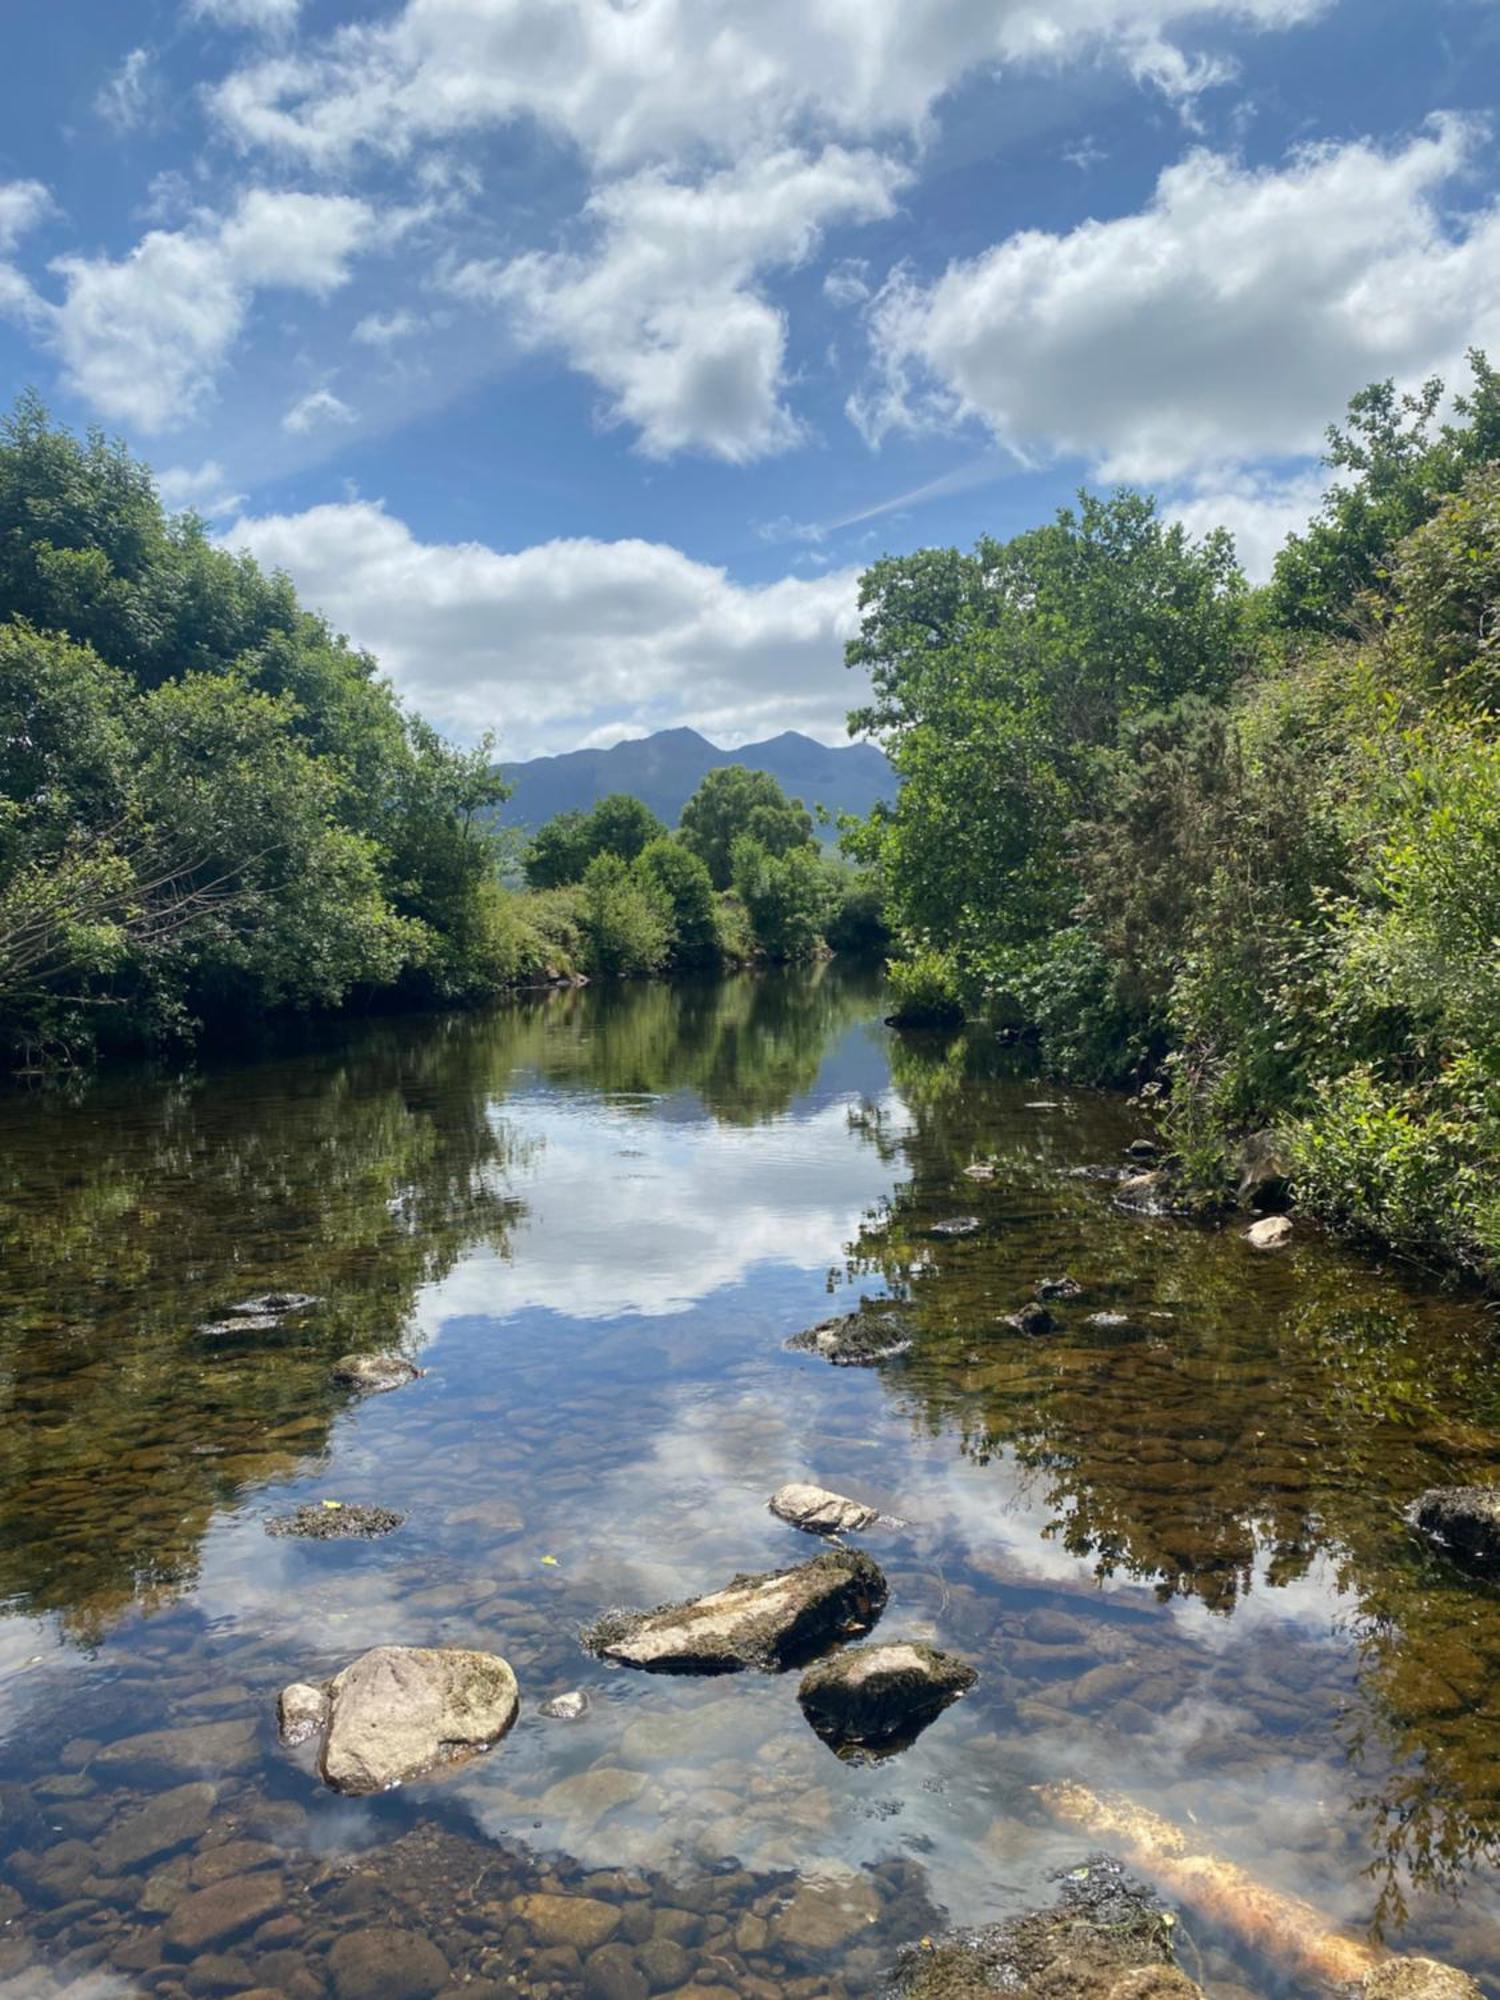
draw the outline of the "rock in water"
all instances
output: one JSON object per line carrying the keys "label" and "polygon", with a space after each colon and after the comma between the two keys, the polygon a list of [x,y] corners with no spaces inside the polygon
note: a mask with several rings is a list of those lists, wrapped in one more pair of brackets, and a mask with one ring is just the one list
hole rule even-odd
{"label": "rock in water", "polygon": [[297,1683],[281,1697],[282,1726],[302,1727],[302,1741],[317,1727],[314,1703],[307,1698],[326,1692],[326,1726],[319,1758],[319,1772],[333,1789],[358,1796],[372,1793],[484,1751],[505,1735],[520,1709],[516,1680],[507,1662],[497,1656],[468,1650],[380,1647],[360,1657],[319,1691]]}
{"label": "rock in water", "polygon": [[1272,1250],[1284,1247],[1292,1238],[1294,1230],[1291,1220],[1284,1215],[1266,1216],[1254,1224],[1245,1232],[1245,1240],[1256,1250]]}
{"label": "rock in water", "polygon": [[1042,1337],[1058,1330],[1058,1321],[1048,1307],[1039,1301],[1033,1301],[1023,1306],[1015,1313],[1004,1316],[1003,1323],[1024,1335],[1031,1337]]}
{"label": "rock in water", "polygon": [[266,1524],[266,1532],[273,1537],[288,1537],[319,1540],[379,1538],[394,1531],[403,1524],[405,1516],[377,1505],[358,1503],[309,1502],[286,1515],[273,1517]]}
{"label": "rock in water", "polygon": [[929,1237],[941,1240],[964,1238],[978,1233],[982,1226],[980,1218],[970,1215],[964,1215],[942,1219],[933,1223],[923,1232]]}
{"label": "rock in water", "polygon": [[1419,1529],[1465,1566],[1485,1576],[1500,1576],[1500,1487],[1474,1487],[1432,1488],[1419,1498],[1412,1510],[1412,1518]]}
{"label": "rock in water", "polygon": [[388,1354],[361,1355],[352,1354],[341,1357],[332,1367],[331,1378],[336,1385],[355,1389],[365,1393],[380,1393],[394,1390],[418,1378],[421,1371],[402,1357]]}
{"label": "rock in water", "polygon": [[853,1550],[836,1550],[789,1570],[738,1576],[724,1589],[700,1599],[665,1605],[652,1611],[609,1613],[583,1634],[584,1643],[600,1656],[645,1669],[669,1672],[726,1672],[748,1667],[777,1672],[839,1638],[870,1630],[884,1606],[888,1589],[882,1572],[868,1556]]}
{"label": "rock in water", "polygon": [[447,1959],[431,1940],[414,1932],[389,1928],[368,1928],[345,1934],[336,1940],[327,1958],[337,2000],[428,2000],[449,1985],[453,1976]]}
{"label": "rock in water", "polygon": [[590,1704],[587,1694],[580,1690],[573,1690],[555,1697],[543,1703],[538,1711],[544,1718],[568,1721],[577,1721],[589,1712]]}
{"label": "rock in water", "polygon": [[1035,1293],[1039,1300],[1074,1300],[1083,1296],[1084,1286],[1071,1276],[1065,1275],[1058,1277],[1039,1280]]}
{"label": "rock in water", "polygon": [[786,1344],[789,1350],[818,1353],[835,1366],[873,1366],[906,1353],[912,1344],[911,1325],[905,1313],[895,1302],[863,1302],[860,1311],[831,1319],[792,1337]]}
{"label": "rock in water", "polygon": [[1358,1989],[1362,2000],[1481,2000],[1481,1990],[1476,1980],[1456,1968],[1432,1959],[1417,1957],[1398,1957],[1387,1961],[1365,1976]]}
{"label": "rock in water", "polygon": [[1149,1891],[1108,1858],[1097,1856],[1061,1874],[1061,1894],[1054,1908],[1027,1913],[991,1927],[948,1935],[905,1950],[899,1958],[894,1992],[902,2000],[975,2000],[1001,1992],[1019,2000],[1057,2000],[1201,2000],[1201,1991],[1172,1962],[1173,1922]]}
{"label": "rock in water", "polygon": [[806,1532],[820,1534],[860,1531],[873,1525],[879,1518],[878,1511],[852,1499],[814,1485],[794,1482],[781,1487],[768,1503],[771,1512],[784,1521]]}
{"label": "rock in water", "polygon": [[973,1687],[978,1675],[964,1661],[920,1642],[876,1642],[847,1648],[817,1663],[804,1676],[798,1688],[798,1701],[815,1732],[841,1755],[889,1753],[907,1746],[942,1710]]}
{"label": "rock in water", "polygon": [[294,1683],[283,1689],[278,1702],[278,1720],[280,1739],[287,1747],[295,1747],[321,1733],[328,1721],[329,1701],[326,1689],[305,1683]]}

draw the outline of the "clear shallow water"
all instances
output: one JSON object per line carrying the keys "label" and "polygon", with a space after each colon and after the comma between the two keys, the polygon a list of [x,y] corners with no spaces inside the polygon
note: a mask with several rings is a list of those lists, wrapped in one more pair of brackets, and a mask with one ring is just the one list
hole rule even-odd
{"label": "clear shallow water", "polygon": [[[1099,1843],[1053,1823],[1033,1788],[1065,1776],[1122,1793],[1351,1930],[1459,1962],[1500,1992],[1500,1600],[1416,1546],[1400,1511],[1427,1484],[1497,1476],[1500,1368],[1487,1311],[1306,1239],[1286,1257],[1116,1207],[1113,1187],[1072,1170],[1118,1159],[1140,1126],[1123,1103],[1040,1085],[985,1040],[894,1041],[873,983],[834,967],[796,978],[560,995],[485,1018],[383,1025],[298,1054],[0,1104],[0,1992],[282,1993],[355,1999],[336,1941],[378,1923],[428,1938],[456,1983],[624,1999],[685,1986],[798,1999],[876,1991],[897,1943],[1050,1899],[1048,1874]],[[576,1631],[603,1608],[693,1594],[817,1551],[765,1512],[769,1493],[800,1476],[858,1495],[905,1523],[861,1538],[891,1582],[880,1635],[931,1638],[979,1668],[978,1688],[887,1764],[843,1765],[806,1728],[788,1676],[687,1681],[609,1671],[582,1653]],[[370,1802],[336,1799],[274,1741],[274,1695],[381,1642],[478,1644],[505,1653],[521,1679],[524,1718],[492,1755]],[[891,1288],[913,1298],[913,1350],[875,1370],[835,1369],[782,1343],[815,1320]],[[324,1498],[376,1500],[409,1516],[395,1536],[363,1546],[269,1539],[267,1517]],[[218,1789],[192,1840],[119,1866],[110,1835],[140,1803],[200,1777]],[[1284,1989],[1288,1971],[1188,1910],[1186,1967],[1227,2000]],[[317,1293],[324,1305],[286,1332],[224,1344],[193,1332],[238,1297],[275,1287]],[[428,1372],[402,1392],[355,1403],[327,1384],[333,1356],[397,1344]],[[199,1943],[173,1933],[173,1908],[218,1878],[253,1884],[236,1927]],[[1062,1270],[1088,1289],[1053,1338],[1025,1340],[999,1321]],[[605,1909],[560,1940],[523,1899],[539,1891],[585,1896]],[[593,1701],[583,1723],[546,1722],[539,1703],[574,1687]],[[978,1235],[945,1243],[924,1231],[955,1212],[979,1217]],[[1101,1308],[1129,1317],[1114,1334],[1083,1325]]]}

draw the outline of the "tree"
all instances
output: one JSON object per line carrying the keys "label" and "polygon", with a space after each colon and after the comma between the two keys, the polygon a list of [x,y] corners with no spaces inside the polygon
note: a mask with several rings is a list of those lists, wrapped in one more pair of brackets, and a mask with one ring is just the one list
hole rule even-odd
{"label": "tree", "polygon": [[627,862],[634,861],[651,842],[666,835],[666,828],[643,802],[627,794],[612,794],[599,801],[588,814],[571,808],[542,825],[526,850],[522,865],[529,885],[537,889],[561,887],[581,880],[594,856],[610,853]]}
{"label": "tree", "polygon": [[642,801],[628,794],[613,794],[601,799],[587,817],[589,854],[611,853],[626,861],[634,861],[650,843],[666,835],[667,828]]}
{"label": "tree", "polygon": [[625,977],[658,972],[667,960],[671,942],[669,917],[650,881],[617,855],[602,852],[591,861],[583,876],[581,921],[589,970],[603,976]]}
{"label": "tree", "polygon": [[719,956],[719,929],[712,883],[703,860],[680,841],[663,836],[651,842],[640,855],[635,867],[642,879],[652,884],[670,916],[673,962],[684,965],[711,964]]}
{"label": "tree", "polygon": [[735,764],[711,769],[682,811],[679,837],[705,862],[715,889],[728,888],[733,874],[732,849],[737,838],[748,837],[774,857],[813,842],[813,821],[800,800],[789,800],[773,776]]}
{"label": "tree", "polygon": [[816,849],[806,844],[791,847],[781,854],[774,854],[750,834],[741,834],[734,843],[732,861],[734,887],[748,911],[758,949],[771,959],[794,962],[816,956],[824,945],[823,931],[831,903],[829,879]]}

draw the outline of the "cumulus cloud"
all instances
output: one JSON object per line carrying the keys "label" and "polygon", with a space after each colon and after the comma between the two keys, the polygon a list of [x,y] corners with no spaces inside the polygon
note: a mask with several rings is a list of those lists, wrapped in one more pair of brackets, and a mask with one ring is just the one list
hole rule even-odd
{"label": "cumulus cloud", "polygon": [[306,435],[321,428],[347,426],[356,422],[356,413],[340,398],[327,389],[318,389],[303,396],[288,409],[282,420],[282,429],[290,435]]}
{"label": "cumulus cloud", "polygon": [[1282,474],[1257,468],[1230,469],[1218,475],[1206,471],[1187,491],[1166,495],[1163,510],[1199,537],[1219,527],[1227,528],[1234,537],[1241,564],[1253,583],[1268,580],[1276,555],[1290,534],[1302,530],[1318,509],[1329,480],[1321,468]]}
{"label": "cumulus cloud", "polygon": [[747,586],[667,545],[639,541],[559,540],[508,553],[480,544],[427,543],[376,502],[323,505],[297,515],[242,518],[224,540],[291,574],[304,598],[378,656],[405,696],[440,725],[470,737],[494,726],[512,753],[567,748],[607,719],[631,723],[634,733],[681,722],[734,741],[791,725],[837,741],[846,711],[863,693],[842,665],[842,648],[856,621],[856,571]]}
{"label": "cumulus cloud", "polygon": [[0,182],[0,253],[9,252],[34,228],[52,212],[53,202],[48,189],[37,180],[19,180],[11,182]]}
{"label": "cumulus cloud", "polygon": [[1006,62],[1050,65],[1113,50],[1139,75],[1181,95],[1220,79],[1222,68],[1182,50],[1174,34],[1212,21],[1264,29],[1285,28],[1324,13],[1332,0],[1054,0],[1044,9],[1029,0],[768,0],[750,10],[731,0],[645,0],[625,9],[608,0],[407,0],[391,20],[343,29],[312,52],[249,66],[229,78],[214,95],[218,116],[237,138],[328,165],[362,147],[393,152],[527,115],[569,137],[603,167],[616,171],[705,149],[721,157],[779,145],[803,128],[846,140],[918,129],[940,97],[971,70]]}
{"label": "cumulus cloud", "polygon": [[408,339],[423,329],[425,322],[416,314],[404,308],[388,314],[370,314],[361,319],[352,330],[352,338],[358,343],[377,348],[386,348]]}
{"label": "cumulus cloud", "polygon": [[978,419],[1020,454],[1036,449],[1082,455],[1106,478],[1172,481],[1213,467],[1315,452],[1324,426],[1367,379],[1456,371],[1466,345],[1500,340],[1500,205],[1455,218],[1445,203],[1482,138],[1478,125],[1448,117],[1406,144],[1386,151],[1369,143],[1307,147],[1279,169],[1254,170],[1202,149],[1162,174],[1152,201],[1140,213],[1058,234],[1025,230],[928,283],[899,273],[870,309],[876,378],[851,404],[851,413],[872,438],[898,427]]}
{"label": "cumulus cloud", "polygon": [[157,471],[156,486],[164,506],[171,510],[190,509],[209,520],[229,516],[244,505],[246,496],[235,491],[228,475],[217,461],[209,460],[194,468],[178,466]]}
{"label": "cumulus cloud", "polygon": [[586,211],[599,240],[589,253],[533,253],[500,265],[470,263],[453,280],[460,293],[508,306],[521,339],[532,345],[554,344],[606,391],[609,417],[635,427],[643,450],[656,457],[694,448],[736,463],[784,448],[800,434],[782,399],[786,338],[783,316],[756,288],[760,271],[803,263],[831,222],[867,220],[890,213],[906,170],[876,153],[832,147],[815,156],[792,150],[757,156],[691,185],[651,169],[595,193]]}
{"label": "cumulus cloud", "polygon": [[205,403],[261,289],[286,289],[323,297],[346,282],[354,255],[378,236],[376,212],[353,197],[253,190],[228,217],[203,217],[184,229],[150,231],[124,259],[67,256],[52,266],[65,282],[64,302],[49,311],[53,338],[63,358],[70,385],[104,414],[155,433],[189,421]]}

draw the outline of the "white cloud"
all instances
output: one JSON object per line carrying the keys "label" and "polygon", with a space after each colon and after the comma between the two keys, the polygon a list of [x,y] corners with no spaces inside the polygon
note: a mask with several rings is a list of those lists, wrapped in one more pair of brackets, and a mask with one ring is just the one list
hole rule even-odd
{"label": "white cloud", "polygon": [[135,130],[151,121],[158,99],[152,56],[143,46],[128,52],[121,66],[95,96],[95,111],[104,121],[120,132]]}
{"label": "white cloud", "polygon": [[306,435],[320,428],[347,426],[356,422],[356,413],[341,399],[325,388],[308,393],[292,405],[283,416],[281,429],[292,435]]}
{"label": "white cloud", "polygon": [[163,505],[170,510],[191,509],[206,519],[225,518],[244,505],[246,496],[235,491],[228,475],[217,461],[209,460],[195,468],[172,467],[156,472],[156,486]]}
{"label": "white cloud", "polygon": [[54,206],[49,190],[40,182],[32,179],[10,182],[0,182],[0,253],[8,252],[15,248],[19,241],[51,213]]}
{"label": "white cloud", "polygon": [[1241,563],[1253,583],[1267,581],[1276,555],[1290,533],[1301,531],[1318,509],[1330,477],[1321,467],[1282,476],[1260,470],[1231,468],[1219,475],[1204,473],[1189,492],[1166,496],[1162,507],[1171,518],[1181,521],[1195,537],[1222,526],[1233,534]]}
{"label": "white cloud", "polygon": [[298,515],[241,519],[224,540],[291,574],[305,599],[376,654],[406,696],[440,726],[472,736],[493,725],[512,754],[569,747],[604,720],[630,720],[642,731],[685,721],[721,739],[747,740],[771,728],[800,727],[834,741],[862,690],[842,665],[842,649],[856,619],[857,572],[747,586],[667,545],[638,541],[558,540],[511,553],[476,544],[424,543],[379,504],[361,501],[315,508]]}
{"label": "white cloud", "polygon": [[1088,457],[1103,478],[1173,481],[1215,466],[1315,452],[1324,426],[1367,379],[1457,372],[1465,346],[1500,341],[1500,206],[1454,220],[1442,202],[1468,166],[1482,135],[1478,126],[1450,117],[1393,151],[1366,143],[1306,148],[1279,170],[1256,171],[1202,149],[1164,173],[1146,209],[1113,222],[1086,222],[1067,234],[1023,231],[926,284],[900,273],[870,310],[878,377],[850,411],[872,437],[898,426],[979,419],[1020,453],[1034,447]]}
{"label": "white cloud", "polygon": [[287,29],[296,23],[302,0],[189,0],[189,13],[196,18],[213,20],[225,25],[267,30]]}
{"label": "white cloud", "polygon": [[423,329],[425,322],[417,315],[406,309],[399,309],[389,314],[371,314],[361,319],[352,330],[352,337],[356,342],[378,348],[389,347],[409,338]]}
{"label": "white cloud", "polygon": [[346,282],[353,255],[377,236],[376,214],[366,203],[349,197],[254,190],[226,217],[204,217],[179,231],[153,230],[122,260],[65,256],[52,266],[65,280],[63,305],[47,311],[72,387],[106,415],[155,432],[191,420],[205,402],[244,325],[257,291],[283,288],[322,297]]}
{"label": "white cloud", "polygon": [[392,20],[345,27],[310,53],[251,66],[230,77],[214,96],[219,117],[240,140],[328,164],[362,147],[391,151],[528,116],[575,140],[598,165],[615,171],[705,150],[721,158],[781,145],[800,130],[848,139],[917,130],[940,96],[970,71],[999,63],[1056,64],[1114,51],[1138,74],[1178,95],[1218,79],[1219,69],[1180,50],[1172,33],[1213,20],[1263,29],[1286,28],[1324,12],[1332,0],[1054,0],[1044,9],[1030,0],[771,0],[747,10],[738,0],[640,0],[627,8],[608,0],[407,0]]}
{"label": "white cloud", "polygon": [[755,289],[760,270],[804,262],[827,224],[888,215],[906,170],[875,153],[830,147],[815,157],[791,150],[759,156],[689,186],[652,169],[604,188],[587,205],[600,240],[592,253],[532,253],[505,264],[470,264],[454,280],[460,293],[509,306],[521,338],[532,345],[556,344],[606,391],[611,419],[632,425],[650,456],[696,448],[736,463],[783,448],[800,434],[782,399],[786,336],[783,315]]}

